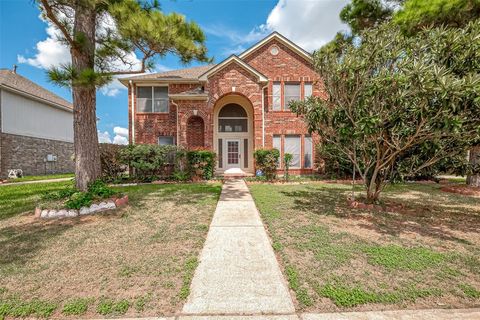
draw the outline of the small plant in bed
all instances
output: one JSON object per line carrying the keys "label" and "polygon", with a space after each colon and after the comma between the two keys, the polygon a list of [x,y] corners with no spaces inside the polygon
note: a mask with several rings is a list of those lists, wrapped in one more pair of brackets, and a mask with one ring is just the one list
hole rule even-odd
{"label": "small plant in bed", "polygon": [[89,187],[87,192],[82,192],[72,187],[67,188],[47,193],[42,196],[42,200],[58,201],[62,200],[62,205],[69,209],[79,209],[82,207],[90,206],[93,202],[93,201],[108,198],[118,194],[104,183],[102,180],[95,180]]}

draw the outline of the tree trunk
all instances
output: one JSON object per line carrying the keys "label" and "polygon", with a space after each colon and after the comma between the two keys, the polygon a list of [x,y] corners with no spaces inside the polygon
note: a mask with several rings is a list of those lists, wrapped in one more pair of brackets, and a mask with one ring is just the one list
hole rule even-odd
{"label": "tree trunk", "polygon": [[[87,81],[79,81],[77,77],[72,84],[72,91],[74,114],[74,135],[75,167],[76,187],[82,191],[86,191],[89,184],[101,176],[100,156],[96,123],[96,89],[95,84]],[[72,63],[73,70],[81,77],[82,73],[94,71],[95,40],[96,22],[96,14],[93,6],[87,1],[79,1],[75,11],[74,34],[75,45],[71,47]]]}
{"label": "tree trunk", "polygon": [[[469,164],[477,168],[480,168],[480,145],[476,145],[478,146],[474,146],[470,149],[469,156]],[[480,173],[476,172],[478,173],[472,174],[467,176],[467,185],[475,187],[480,187]]]}

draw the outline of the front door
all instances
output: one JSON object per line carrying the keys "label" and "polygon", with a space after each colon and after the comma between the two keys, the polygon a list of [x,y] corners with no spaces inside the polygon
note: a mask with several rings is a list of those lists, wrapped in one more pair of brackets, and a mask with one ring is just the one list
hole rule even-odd
{"label": "front door", "polygon": [[226,169],[233,168],[241,168],[241,157],[240,140],[234,139],[236,140],[230,139],[232,140],[228,139],[227,141],[226,139]]}

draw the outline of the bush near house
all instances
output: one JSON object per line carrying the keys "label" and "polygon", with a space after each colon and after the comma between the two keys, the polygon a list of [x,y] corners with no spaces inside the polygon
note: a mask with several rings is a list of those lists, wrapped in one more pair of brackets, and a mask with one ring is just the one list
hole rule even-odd
{"label": "bush near house", "polygon": [[216,156],[215,153],[207,150],[191,150],[186,153],[186,158],[188,166],[188,170],[190,174],[191,178],[198,180],[199,179],[203,179],[208,180],[212,178],[214,174],[215,166],[215,160]]}
{"label": "bush near house", "polygon": [[127,146],[112,144],[104,143],[99,144],[101,165],[102,173],[103,177],[110,181],[118,179],[121,175],[126,172],[128,168],[122,160],[121,153]]}
{"label": "bush near house", "polygon": [[271,181],[275,179],[277,175],[277,168],[279,161],[280,154],[279,150],[275,149],[259,149],[255,151],[254,156],[257,169],[261,170],[267,180]]}

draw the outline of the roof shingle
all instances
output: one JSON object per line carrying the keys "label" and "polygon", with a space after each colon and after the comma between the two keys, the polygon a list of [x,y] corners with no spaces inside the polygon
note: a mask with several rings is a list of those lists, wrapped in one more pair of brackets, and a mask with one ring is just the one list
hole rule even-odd
{"label": "roof shingle", "polygon": [[186,79],[198,79],[198,77],[213,67],[215,65],[203,65],[205,66],[200,66],[189,68],[168,71],[164,72],[156,73],[145,74],[126,78],[121,79],[123,80],[152,80],[171,79],[178,78],[179,80]]}
{"label": "roof shingle", "polygon": [[0,69],[0,87],[4,87],[9,88],[20,91],[31,96],[33,96],[57,105],[72,109],[73,108],[72,104],[68,101],[55,94],[24,77],[17,74],[10,70],[6,69]]}

